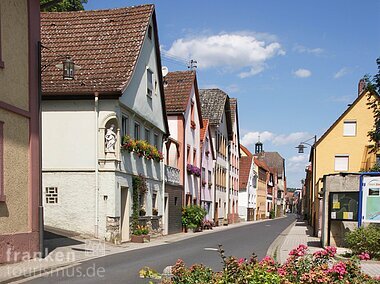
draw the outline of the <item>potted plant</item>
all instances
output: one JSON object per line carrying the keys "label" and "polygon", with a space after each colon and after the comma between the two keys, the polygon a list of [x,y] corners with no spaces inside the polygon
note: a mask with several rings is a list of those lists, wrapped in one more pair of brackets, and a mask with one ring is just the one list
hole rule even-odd
{"label": "potted plant", "polygon": [[140,208],[139,212],[139,216],[145,216],[146,214],[146,210],[144,208]]}
{"label": "potted plant", "polygon": [[152,211],[152,215],[154,216],[158,216],[158,209],[157,208],[153,208]]}
{"label": "potted plant", "polygon": [[196,124],[195,121],[192,120],[191,123],[191,128],[194,129],[196,128]]}
{"label": "potted plant", "polygon": [[138,225],[133,231],[131,237],[131,242],[140,243],[148,242],[150,241],[150,237],[148,228],[147,227]]}
{"label": "potted plant", "polygon": [[202,186],[205,186],[207,183],[205,180],[202,180]]}
{"label": "potted plant", "polygon": [[197,231],[201,230],[202,226],[202,222],[207,213],[205,209],[200,206],[196,205],[189,205],[191,206],[184,207],[182,211],[182,224],[185,228],[185,232],[187,232],[187,229],[192,229],[193,231]]}
{"label": "potted plant", "polygon": [[210,182],[208,182],[208,188],[211,188],[212,187],[212,183]]}

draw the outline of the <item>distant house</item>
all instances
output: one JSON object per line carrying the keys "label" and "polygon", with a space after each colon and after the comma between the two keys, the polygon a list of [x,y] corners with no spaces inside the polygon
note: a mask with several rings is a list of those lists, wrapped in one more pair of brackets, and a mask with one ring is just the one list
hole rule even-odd
{"label": "distant house", "polygon": [[286,184],[285,171],[285,159],[277,152],[264,152],[261,156],[271,170],[273,174],[274,185],[273,188],[274,192],[273,193],[273,203],[276,214],[276,216],[282,216],[285,208],[285,204],[284,200]]}
{"label": "distant house", "polygon": [[213,144],[211,131],[209,126],[209,122],[207,119],[203,119],[203,125],[200,136],[201,142],[201,149],[202,155],[201,159],[202,163],[201,186],[200,198],[201,202],[201,206],[207,210],[206,220],[213,220],[214,206],[215,191],[214,178],[214,169],[215,153]]}
{"label": "distant house", "polygon": [[40,39],[40,22],[39,13],[40,3],[36,0],[9,0],[0,2],[0,159],[0,263],[18,261],[23,259],[35,257],[41,248],[39,240],[40,227],[39,216],[40,192],[40,176],[41,172],[40,155],[39,99],[38,92],[39,65],[38,58],[38,43]]}
{"label": "distant house", "polygon": [[313,225],[315,235],[320,235],[321,229],[321,217],[322,199],[317,197],[320,197],[324,187],[323,182],[323,175],[332,174],[341,172],[346,173],[350,173],[362,171],[367,171],[380,161],[380,154],[376,153],[371,153],[371,147],[373,143],[369,142],[367,132],[373,129],[374,119],[373,109],[369,109],[367,103],[368,93],[359,87],[359,95],[316,142],[311,153],[312,169],[314,177],[314,193],[313,190],[313,178],[308,180],[310,182],[307,186],[307,197],[311,191],[310,197],[312,201],[309,215]]}
{"label": "distant house", "polygon": [[232,139],[229,146],[230,151],[229,164],[230,164],[229,171],[229,184],[231,190],[229,194],[229,219],[228,217],[230,223],[235,223],[239,221],[239,216],[238,212],[239,204],[238,198],[239,188],[239,177],[240,143],[239,132],[238,109],[238,104],[236,98],[230,98],[231,119],[232,125]]}
{"label": "distant house", "polygon": [[263,149],[263,145],[261,142],[257,142],[255,145],[254,163],[258,166],[258,176],[257,199],[257,210],[256,208],[257,219],[264,219],[268,217],[271,208],[272,200],[267,196],[271,197],[271,192],[272,184],[270,178],[270,170],[268,166],[265,162],[261,157],[264,152]]}
{"label": "distant house", "polygon": [[231,200],[229,180],[230,180],[229,167],[230,162],[229,160],[228,147],[229,143],[233,138],[231,115],[230,100],[226,93],[219,89],[202,89],[200,93],[202,112],[203,119],[208,119],[212,137],[212,142],[215,147],[216,155],[216,159],[214,167],[214,184],[215,188],[214,217],[215,224],[222,224],[223,221],[227,221],[230,206],[229,205],[229,201]]}
{"label": "distant house", "polygon": [[[63,80],[55,63],[48,66],[43,74],[42,86],[43,168],[43,187],[46,225],[93,236],[113,242],[128,241],[130,237],[130,218],[132,214],[132,204],[136,202],[139,210],[139,223],[149,227],[151,234],[160,234],[167,230],[167,209],[165,205],[163,174],[164,166],[161,155],[163,140],[169,133],[166,115],[155,9],[152,4],[133,7],[107,10],[53,13],[42,13],[42,40],[44,47],[42,57],[43,65],[62,54],[72,57],[76,67],[74,80]],[[133,182],[140,175],[146,182],[146,187],[139,190]]]}
{"label": "distant house", "polygon": [[258,173],[258,165],[254,161],[254,156],[247,148],[240,144],[240,148],[241,156],[239,163],[239,194],[238,192],[239,203],[238,210],[240,218],[247,221],[251,221],[256,220],[257,201]]}

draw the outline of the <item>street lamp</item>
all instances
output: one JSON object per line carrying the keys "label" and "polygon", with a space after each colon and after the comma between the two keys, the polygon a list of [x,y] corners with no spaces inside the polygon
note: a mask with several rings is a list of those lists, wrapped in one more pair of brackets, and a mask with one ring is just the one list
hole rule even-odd
{"label": "street lamp", "polygon": [[[314,206],[315,200],[315,196],[316,176],[316,147],[317,137],[315,134],[314,136],[300,143],[296,148],[298,149],[298,153],[304,153],[304,149],[308,147],[304,145],[308,145],[313,151],[311,155],[312,169],[312,189],[311,187],[312,194],[311,203],[309,208],[315,208]],[[312,209],[310,213],[312,214],[311,219],[312,217],[312,222],[314,233],[315,236],[315,219],[316,217]],[[313,145],[308,142],[310,141],[313,140]]]}
{"label": "street lamp", "polygon": [[[42,45],[42,44],[39,40],[38,45],[38,94],[39,124],[40,137],[42,137],[42,120],[41,116],[42,112],[41,106],[42,96],[42,74],[48,67],[57,62],[61,60],[61,64],[56,65],[56,67],[63,70],[62,76],[64,80],[73,80],[74,78],[75,69],[79,69],[80,67],[75,65],[70,56],[68,55],[55,54],[54,58],[46,63],[47,64],[42,65],[42,50],[45,49],[52,50],[47,47]],[[39,184],[39,210],[38,208],[39,216],[39,242],[40,254],[41,258],[45,258],[44,241],[44,216],[43,199],[42,176],[42,141],[40,141],[39,156],[40,173]]]}
{"label": "street lamp", "polygon": [[[311,138],[303,142],[299,142],[301,143],[296,147],[294,147],[298,149],[298,153],[304,153],[304,149],[308,147],[304,145],[307,145],[311,147],[315,146],[316,140],[316,135]],[[311,140],[314,139],[314,143],[312,144],[306,143]]]}

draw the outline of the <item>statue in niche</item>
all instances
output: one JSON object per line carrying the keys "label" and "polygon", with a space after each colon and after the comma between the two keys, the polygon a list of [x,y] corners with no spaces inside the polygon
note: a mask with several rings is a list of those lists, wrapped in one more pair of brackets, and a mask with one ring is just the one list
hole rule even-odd
{"label": "statue in niche", "polygon": [[115,125],[113,124],[111,124],[110,128],[108,128],[106,133],[105,136],[105,147],[106,152],[114,152],[115,150],[115,146],[117,139],[116,133],[114,131]]}

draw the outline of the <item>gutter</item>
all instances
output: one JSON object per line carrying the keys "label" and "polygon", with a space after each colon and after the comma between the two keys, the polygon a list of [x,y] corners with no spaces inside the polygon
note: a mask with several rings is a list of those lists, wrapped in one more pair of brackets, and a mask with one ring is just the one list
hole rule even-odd
{"label": "gutter", "polygon": [[94,96],[94,107],[95,123],[94,127],[95,133],[95,165],[94,163],[95,169],[95,216],[94,231],[94,235],[97,239],[99,235],[99,174],[98,161],[99,157],[98,152],[98,125],[99,113],[98,115],[99,109],[99,97],[98,99],[99,93],[95,91]]}

